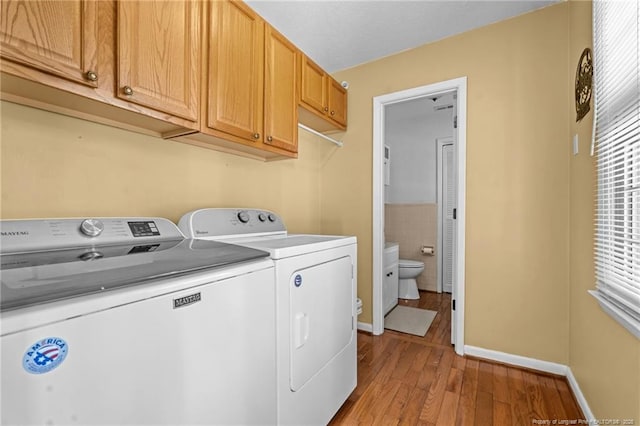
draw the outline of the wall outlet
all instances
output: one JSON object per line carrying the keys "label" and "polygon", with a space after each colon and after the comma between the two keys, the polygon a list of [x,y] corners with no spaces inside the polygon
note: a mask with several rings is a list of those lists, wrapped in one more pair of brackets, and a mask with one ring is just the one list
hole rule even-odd
{"label": "wall outlet", "polygon": [[579,151],[579,141],[578,134],[574,134],[572,142],[573,142],[573,155],[577,155]]}

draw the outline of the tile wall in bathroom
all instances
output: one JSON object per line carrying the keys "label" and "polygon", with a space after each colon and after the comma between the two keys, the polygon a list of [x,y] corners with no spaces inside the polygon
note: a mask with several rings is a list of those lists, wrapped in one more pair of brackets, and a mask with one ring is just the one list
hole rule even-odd
{"label": "tile wall in bathroom", "polygon": [[399,243],[399,252],[400,258],[422,261],[425,263],[425,271],[419,275],[417,279],[418,287],[422,290],[437,291],[436,280],[436,256],[426,256],[419,251],[423,245],[436,247],[437,241],[437,204],[385,204],[385,240]]}

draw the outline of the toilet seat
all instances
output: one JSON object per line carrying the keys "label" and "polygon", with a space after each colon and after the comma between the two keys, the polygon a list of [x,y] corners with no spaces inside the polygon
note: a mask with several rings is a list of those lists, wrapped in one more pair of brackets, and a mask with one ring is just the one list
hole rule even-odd
{"label": "toilet seat", "polygon": [[398,262],[399,267],[404,268],[420,268],[424,267],[424,262],[406,259],[399,259],[399,264]]}

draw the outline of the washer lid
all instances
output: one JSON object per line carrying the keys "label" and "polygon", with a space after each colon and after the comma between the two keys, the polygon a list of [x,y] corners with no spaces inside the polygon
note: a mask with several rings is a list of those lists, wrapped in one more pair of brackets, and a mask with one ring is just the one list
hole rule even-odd
{"label": "washer lid", "polygon": [[179,239],[181,240],[150,242],[136,244],[97,246],[0,255],[1,268],[0,273],[0,311],[14,309],[95,293],[117,289],[161,279],[189,274],[240,262],[267,257],[267,252],[236,245],[214,241]]}
{"label": "washer lid", "polygon": [[399,259],[399,267],[410,268],[420,268],[424,267],[424,262],[406,259]]}

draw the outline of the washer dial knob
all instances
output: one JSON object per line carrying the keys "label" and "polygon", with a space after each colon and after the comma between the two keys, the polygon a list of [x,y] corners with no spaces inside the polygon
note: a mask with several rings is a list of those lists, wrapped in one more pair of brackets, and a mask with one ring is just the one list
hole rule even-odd
{"label": "washer dial knob", "polygon": [[245,211],[240,211],[237,215],[238,220],[242,223],[246,223],[249,222],[250,218],[249,214]]}
{"label": "washer dial knob", "polygon": [[258,218],[260,222],[265,222],[267,219],[266,215],[263,213],[259,213]]}
{"label": "washer dial knob", "polygon": [[275,215],[270,213],[269,215],[268,213],[268,220],[271,222],[275,222],[276,220],[276,219]]}
{"label": "washer dial knob", "polygon": [[85,235],[91,237],[97,237],[103,232],[104,228],[104,224],[100,220],[96,219],[86,219],[81,223],[80,228],[81,232]]}

